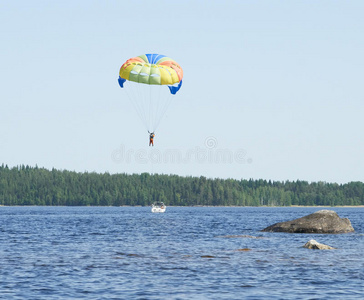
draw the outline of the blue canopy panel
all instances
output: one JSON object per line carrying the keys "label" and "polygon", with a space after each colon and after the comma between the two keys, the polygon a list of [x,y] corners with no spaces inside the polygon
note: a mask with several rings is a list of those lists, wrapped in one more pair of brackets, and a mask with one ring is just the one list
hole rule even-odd
{"label": "blue canopy panel", "polygon": [[124,82],[125,84],[126,79],[124,79],[119,76],[118,81],[119,84],[122,89],[123,87]]}
{"label": "blue canopy panel", "polygon": [[156,64],[161,58],[166,57],[165,55],[155,54],[145,54],[146,58],[147,57],[150,64]]}
{"label": "blue canopy panel", "polygon": [[175,95],[179,90],[181,88],[182,84],[182,80],[181,80],[178,85],[179,86],[168,86],[170,90],[171,94]]}

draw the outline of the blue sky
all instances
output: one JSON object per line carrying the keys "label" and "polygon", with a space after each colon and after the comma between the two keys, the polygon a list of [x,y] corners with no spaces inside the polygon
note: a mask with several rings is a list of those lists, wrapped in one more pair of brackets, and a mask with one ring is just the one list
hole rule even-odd
{"label": "blue sky", "polygon": [[[364,181],[364,93],[363,89],[364,67],[364,1],[358,1],[96,1],[0,1],[0,80],[1,84],[0,95],[0,161],[12,167],[19,164],[90,172],[131,173],[152,172],[157,173],[227,178],[322,181],[344,183],[351,181]],[[171,104],[156,133],[154,150],[148,147],[148,135],[132,106],[117,83],[119,68],[127,59],[145,53],[161,53],[174,58],[184,69],[183,86]]]}

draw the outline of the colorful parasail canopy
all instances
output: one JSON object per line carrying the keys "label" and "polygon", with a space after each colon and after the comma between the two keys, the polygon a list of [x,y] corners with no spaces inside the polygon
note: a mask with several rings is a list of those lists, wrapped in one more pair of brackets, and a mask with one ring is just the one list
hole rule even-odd
{"label": "colorful parasail canopy", "polygon": [[180,65],[172,59],[164,55],[156,54],[146,54],[135,57],[129,59],[121,66],[119,74],[119,84],[122,89],[126,80],[149,85],[166,85],[169,87],[171,94],[176,94],[181,87],[183,75],[183,71]]}

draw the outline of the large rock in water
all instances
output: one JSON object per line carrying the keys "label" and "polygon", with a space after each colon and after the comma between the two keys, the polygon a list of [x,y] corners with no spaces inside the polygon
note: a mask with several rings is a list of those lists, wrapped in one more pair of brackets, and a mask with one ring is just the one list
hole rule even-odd
{"label": "large rock in water", "polygon": [[346,233],[354,231],[354,229],[351,224],[350,220],[346,218],[340,218],[335,211],[327,210],[321,210],[312,214],[290,221],[278,223],[272,225],[262,230],[262,231],[267,232],[277,232],[300,233],[325,233],[331,234]]}

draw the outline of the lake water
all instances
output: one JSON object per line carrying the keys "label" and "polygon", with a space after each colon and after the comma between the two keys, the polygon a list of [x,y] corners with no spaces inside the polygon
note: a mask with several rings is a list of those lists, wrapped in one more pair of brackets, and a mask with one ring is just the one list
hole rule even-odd
{"label": "lake water", "polygon": [[[0,207],[0,299],[7,299],[312,299],[364,299],[364,208],[328,208],[336,211],[340,217],[349,217],[356,233],[335,235],[315,234],[264,233],[259,231],[273,223],[291,220],[317,211],[323,208],[183,207],[167,207],[165,214],[152,214],[149,207]],[[310,239],[338,248],[334,250],[310,250],[301,247]]]}

